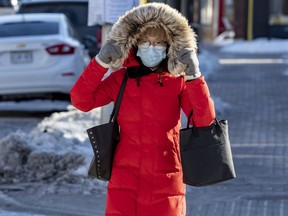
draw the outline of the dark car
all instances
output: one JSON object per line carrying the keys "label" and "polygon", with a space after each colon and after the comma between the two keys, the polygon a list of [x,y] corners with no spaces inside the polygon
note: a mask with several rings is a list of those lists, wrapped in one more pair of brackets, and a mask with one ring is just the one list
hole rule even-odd
{"label": "dark car", "polygon": [[98,52],[101,46],[101,26],[97,25],[93,26],[87,26],[88,12],[88,0],[21,0],[21,3],[16,7],[17,9],[16,13],[20,14],[23,13],[63,13],[68,17],[75,28],[77,32],[80,37],[83,44],[85,45],[89,52],[89,57],[94,57]]}

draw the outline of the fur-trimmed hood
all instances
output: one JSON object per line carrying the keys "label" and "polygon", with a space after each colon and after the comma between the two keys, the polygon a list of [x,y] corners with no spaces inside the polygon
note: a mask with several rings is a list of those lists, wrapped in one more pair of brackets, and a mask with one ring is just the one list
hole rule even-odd
{"label": "fur-trimmed hood", "polygon": [[186,66],[181,63],[177,60],[177,56],[182,48],[193,48],[196,52],[197,46],[195,33],[189,25],[187,19],[176,10],[163,3],[148,3],[134,8],[118,19],[118,20],[113,26],[107,37],[107,40],[115,41],[115,45],[120,47],[122,54],[121,58],[112,62],[112,67],[117,68],[121,67],[124,61],[128,56],[131,48],[135,47],[142,33],[149,27],[162,27],[166,32],[169,44],[168,55],[168,69],[171,74],[178,76],[183,72]]}

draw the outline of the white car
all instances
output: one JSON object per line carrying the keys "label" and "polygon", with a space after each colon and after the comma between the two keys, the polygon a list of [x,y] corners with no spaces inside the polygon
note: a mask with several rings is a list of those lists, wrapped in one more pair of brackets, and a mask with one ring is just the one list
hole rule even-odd
{"label": "white car", "polygon": [[87,51],[84,46],[80,41],[73,27],[64,14],[50,14],[41,13],[37,14],[23,14],[0,16],[0,97],[5,98],[10,96],[14,96],[18,97],[30,95],[55,94],[55,95],[64,94],[68,95],[71,88],[83,70],[90,60]]}

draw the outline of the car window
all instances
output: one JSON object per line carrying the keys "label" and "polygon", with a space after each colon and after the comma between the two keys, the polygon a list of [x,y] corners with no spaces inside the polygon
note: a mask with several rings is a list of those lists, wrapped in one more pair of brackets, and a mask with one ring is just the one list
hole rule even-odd
{"label": "car window", "polygon": [[[0,24],[0,37],[22,36],[45,35],[50,35],[59,34],[59,23],[57,22],[16,22],[12,23],[13,22],[9,23]],[[29,31],[26,30],[29,29]]]}
{"label": "car window", "polygon": [[18,13],[63,13],[67,16],[74,26],[86,26],[87,24],[88,4],[86,3],[68,3],[70,2],[62,3],[57,3],[53,2],[55,3],[51,3],[31,4],[22,4],[19,9]]}

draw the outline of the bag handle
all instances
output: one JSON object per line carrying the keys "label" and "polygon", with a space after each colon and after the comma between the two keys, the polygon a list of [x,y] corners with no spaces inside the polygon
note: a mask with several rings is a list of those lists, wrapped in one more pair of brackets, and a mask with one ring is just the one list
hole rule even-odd
{"label": "bag handle", "polygon": [[[195,132],[197,129],[193,116],[193,110],[191,110],[190,114],[189,114],[186,128],[188,129],[189,128],[189,124],[192,117],[192,121],[193,127],[196,129]],[[222,129],[221,129],[219,121],[218,121],[216,117],[214,120],[214,122],[216,125],[216,130],[218,130],[217,132],[221,133]]]}
{"label": "bag handle", "polygon": [[118,113],[120,108],[120,106],[122,99],[124,91],[128,78],[128,77],[127,73],[125,73],[120,89],[114,106],[112,112],[110,116],[110,120],[108,121],[111,122],[113,118],[115,122],[116,119],[117,120]]}
{"label": "bag handle", "polygon": [[192,109],[188,117],[187,124],[186,128],[189,128],[189,126],[191,118],[192,118],[192,122],[194,127],[196,127],[196,125],[192,116],[193,116],[193,111]]}

